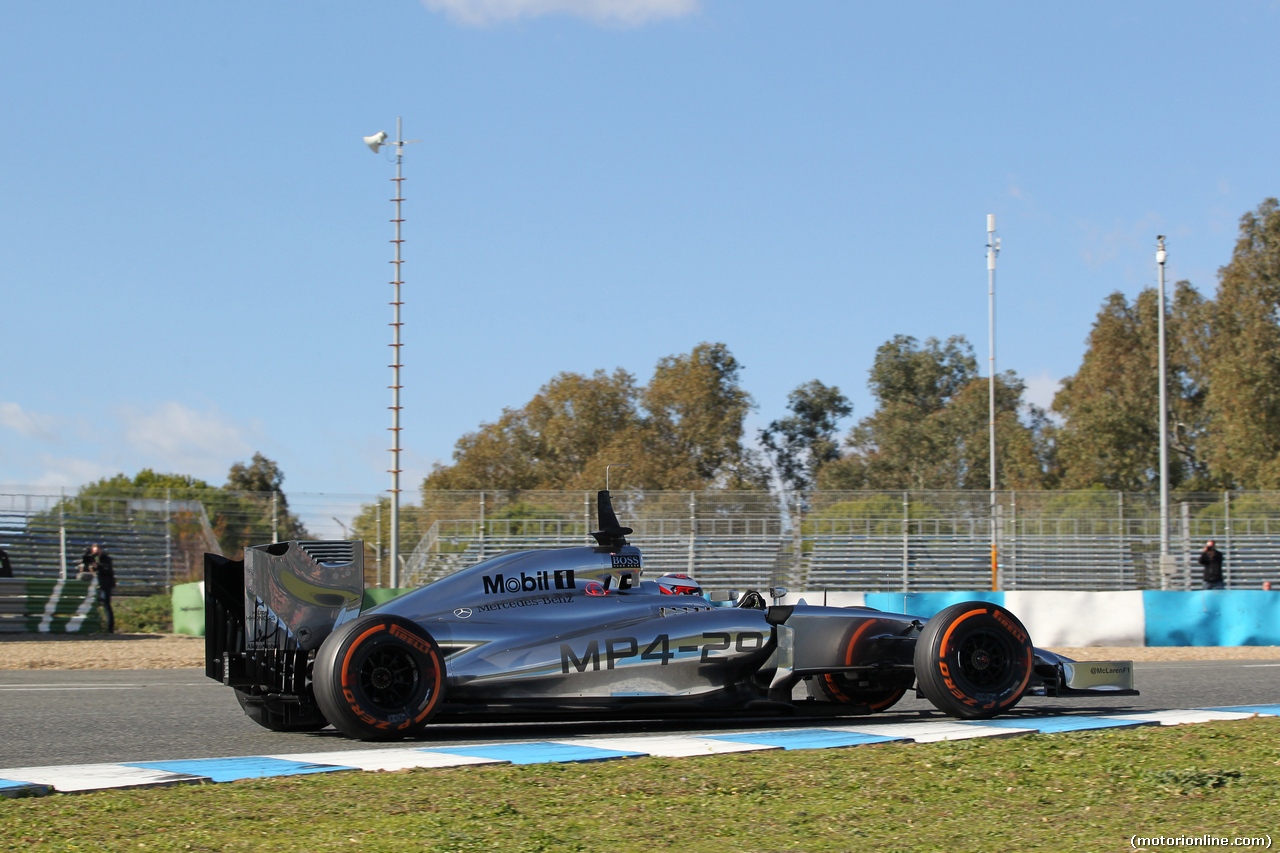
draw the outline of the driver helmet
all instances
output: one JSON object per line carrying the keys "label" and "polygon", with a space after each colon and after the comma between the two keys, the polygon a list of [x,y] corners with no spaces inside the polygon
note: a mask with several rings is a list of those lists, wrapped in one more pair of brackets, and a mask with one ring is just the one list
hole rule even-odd
{"label": "driver helmet", "polygon": [[656,579],[662,594],[685,595],[694,595],[701,596],[703,591],[699,583],[688,575],[681,573],[668,573]]}

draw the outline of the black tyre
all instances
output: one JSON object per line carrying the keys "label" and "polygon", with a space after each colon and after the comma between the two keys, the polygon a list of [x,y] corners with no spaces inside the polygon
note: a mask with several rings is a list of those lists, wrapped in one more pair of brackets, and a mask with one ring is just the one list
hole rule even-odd
{"label": "black tyre", "polygon": [[842,672],[815,676],[810,682],[809,693],[817,698],[840,704],[855,705],[864,705],[873,713],[885,710],[897,703],[906,693],[907,687],[886,685],[872,681],[853,673]]}
{"label": "black tyre", "polygon": [[914,655],[914,666],[919,689],[934,706],[951,716],[967,719],[982,719],[995,716],[1012,708],[1023,697],[1033,671],[1033,647],[1026,629],[1014,615],[1002,607],[986,602],[972,601],[957,604],[944,609],[928,621],[917,640]]}
{"label": "black tyre", "polygon": [[284,732],[314,732],[325,728],[328,724],[316,707],[305,707],[274,702],[260,695],[252,694],[237,688],[233,691],[244,713],[257,724],[271,731]]}
{"label": "black tyre", "polygon": [[445,676],[444,658],[434,639],[422,627],[402,617],[372,613],[339,627],[322,643],[314,663],[314,690],[318,705],[329,722],[346,735],[365,740],[391,740],[409,736],[424,728],[439,708],[443,695]]}
{"label": "black tyre", "polygon": [[[873,713],[885,710],[898,702],[910,686],[909,680],[903,684],[903,679],[892,674],[879,674],[875,676],[863,672],[845,671],[814,676],[808,683],[808,693],[816,698],[844,705],[864,705]],[[875,663],[869,660],[864,661],[859,648],[859,642],[872,635],[876,626],[882,620],[868,619],[855,626],[851,631],[843,652],[843,663],[847,666],[864,663]]]}

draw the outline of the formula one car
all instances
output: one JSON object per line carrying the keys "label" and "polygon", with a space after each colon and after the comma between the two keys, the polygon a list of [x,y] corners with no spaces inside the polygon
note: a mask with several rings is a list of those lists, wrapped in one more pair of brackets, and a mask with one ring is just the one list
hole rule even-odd
{"label": "formula one car", "polygon": [[869,608],[770,604],[755,590],[727,602],[708,601],[695,581],[681,574],[643,580],[644,561],[614,513],[608,491],[599,492],[596,546],[504,553],[363,612],[363,543],[292,541],[248,548],[243,562],[206,554],[206,675],[232,687],[246,715],[269,730],[316,731],[330,724],[353,739],[380,740],[415,736],[434,720],[627,717],[657,719],[681,715],[857,715],[886,710],[913,687],[943,712],[962,719],[989,718],[1010,709],[1025,695],[1134,694],[1130,661],[1076,662],[1033,647],[1027,631],[1011,612],[990,602],[970,601],[946,608],[928,620]]}

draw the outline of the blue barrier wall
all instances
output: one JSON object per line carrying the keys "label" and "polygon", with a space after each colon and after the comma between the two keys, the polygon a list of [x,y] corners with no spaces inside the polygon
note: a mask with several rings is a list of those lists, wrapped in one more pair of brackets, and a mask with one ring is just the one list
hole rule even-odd
{"label": "blue barrier wall", "polygon": [[1225,646],[1280,645],[1280,594],[1268,591],[1248,590],[1225,591],[1144,591],[1143,596],[1145,627],[1145,644],[1149,646]]}
{"label": "blue barrier wall", "polygon": [[[1018,592],[1018,606],[1011,606],[1003,592],[969,591],[914,593],[867,593],[864,600],[867,607],[928,618],[952,604],[973,599],[1007,606],[1025,622],[1034,640],[1043,636],[1045,645],[1098,645],[1100,629],[1130,626],[1119,632],[1136,645],[1139,631],[1146,646],[1280,646],[1280,592],[1253,590],[1228,590],[1224,591],[1142,591],[1140,599],[1137,592],[1092,593],[1093,599],[1082,600],[1082,594],[1050,591]],[[1109,614],[1103,604],[1114,603]],[[1096,622],[1099,618],[1109,620],[1104,625]],[[821,601],[810,594],[809,601]]]}

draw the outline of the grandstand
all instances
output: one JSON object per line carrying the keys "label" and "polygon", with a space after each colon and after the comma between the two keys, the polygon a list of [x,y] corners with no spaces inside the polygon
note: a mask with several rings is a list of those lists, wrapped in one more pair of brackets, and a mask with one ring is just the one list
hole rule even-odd
{"label": "grandstand", "polygon": [[199,570],[191,555],[183,551],[172,535],[171,519],[186,512],[195,518],[200,530],[198,549],[221,553],[202,504],[195,501],[164,501],[132,499],[87,506],[71,501],[50,505],[48,500],[21,500],[28,495],[0,495],[0,546],[9,554],[15,578],[45,579],[76,576],[82,555],[93,543],[101,543],[113,559],[116,569],[118,595],[142,595],[160,592],[171,586],[175,577],[192,575]]}
{"label": "grandstand", "polygon": [[[637,521],[631,539],[643,549],[646,574],[655,575],[670,572],[688,572],[706,585],[718,589],[763,589],[775,583],[779,554],[786,546],[780,535],[763,532],[690,536],[686,519],[644,519]],[[406,586],[420,586],[486,559],[511,550],[568,548],[594,544],[581,520],[547,519],[524,519],[513,521],[450,520],[433,523],[406,562]]]}
{"label": "grandstand", "polygon": [[[792,590],[877,591],[981,590],[991,588],[989,494],[984,492],[818,492],[803,497],[757,492],[646,492],[616,491],[615,508],[644,554],[646,573],[688,572],[712,592],[782,586]],[[1174,570],[1166,574],[1159,563],[1158,515],[1153,495],[1094,492],[999,492],[996,516],[1000,588],[1010,590],[1199,589],[1198,550],[1212,537],[1225,554],[1228,588],[1259,589],[1265,580],[1280,582],[1280,492],[1178,496],[1171,519]],[[219,548],[203,502],[147,498],[77,499],[52,494],[0,493],[0,546],[9,551],[17,577],[59,578],[65,562],[72,575],[86,546],[101,541],[116,560],[121,594],[143,594],[199,574],[202,553]],[[402,586],[420,586],[508,550],[587,546],[595,523],[595,492],[431,492],[402,519]],[[295,495],[294,506],[308,506],[308,525],[339,515],[348,518],[378,498],[352,502],[352,496]],[[255,520],[229,516],[225,508],[216,516],[219,531]],[[271,506],[270,495],[250,495],[246,512]],[[378,563],[377,541],[368,543],[371,567]],[[271,537],[272,521],[253,536]]]}

